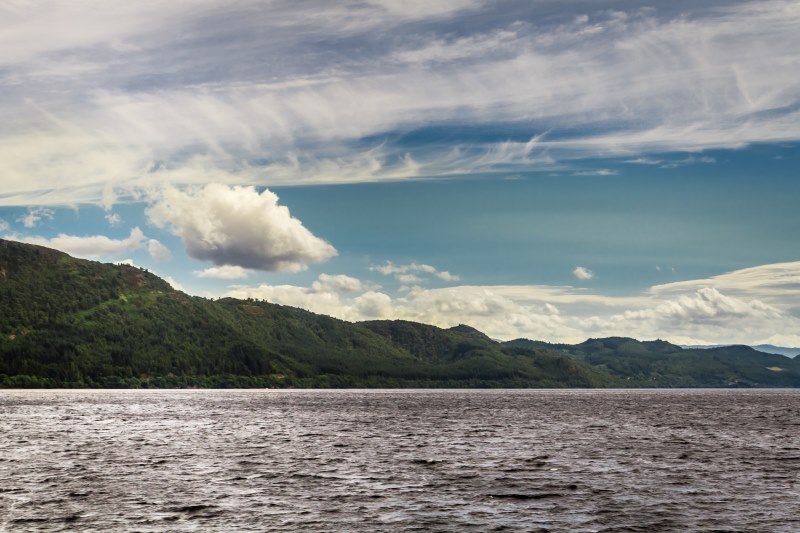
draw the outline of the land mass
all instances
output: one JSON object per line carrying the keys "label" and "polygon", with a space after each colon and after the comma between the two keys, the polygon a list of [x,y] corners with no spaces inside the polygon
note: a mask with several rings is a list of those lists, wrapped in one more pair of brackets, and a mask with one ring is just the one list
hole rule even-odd
{"label": "land mass", "polygon": [[500,343],[466,324],[447,329],[408,321],[386,320],[351,323],[300,309],[261,301],[226,298],[214,300],[184,294],[148,271],[129,265],[106,264],[74,258],[52,249],[0,239],[0,387],[537,387],[800,387],[800,361],[781,355],[763,353],[742,345],[707,349],[687,349],[662,341],[641,342],[630,338],[590,339],[578,345],[554,344],[523,339]]}

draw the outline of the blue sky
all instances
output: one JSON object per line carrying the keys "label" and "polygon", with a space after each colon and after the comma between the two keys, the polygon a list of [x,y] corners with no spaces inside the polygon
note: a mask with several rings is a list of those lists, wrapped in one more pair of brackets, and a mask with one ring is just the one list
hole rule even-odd
{"label": "blue sky", "polygon": [[352,320],[402,318],[449,326],[465,322],[497,338],[525,337],[569,343],[611,334],[683,343],[763,343],[800,346],[800,179],[800,7],[793,1],[722,2],[494,1],[224,2],[142,2],[124,6],[83,0],[75,2],[0,3],[0,237],[50,246],[99,261],[127,261],[152,270],[191,294],[262,298]]}

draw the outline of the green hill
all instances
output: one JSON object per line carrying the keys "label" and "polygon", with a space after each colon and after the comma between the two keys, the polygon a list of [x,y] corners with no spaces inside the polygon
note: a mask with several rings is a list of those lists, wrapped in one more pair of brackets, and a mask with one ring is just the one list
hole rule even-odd
{"label": "green hill", "polygon": [[641,342],[631,338],[613,337],[601,339],[590,339],[578,345],[550,344],[522,339],[506,342],[505,346],[536,348],[545,347],[589,364],[595,368],[602,369],[634,386],[673,387],[800,387],[800,362],[782,355],[763,353],[747,346],[730,346],[707,349],[685,349],[662,340]]}
{"label": "green hill", "polygon": [[0,239],[0,387],[593,387],[638,386],[659,387],[800,386],[800,361],[739,346],[700,350],[684,349],[663,341],[642,342],[626,338],[590,339],[578,345],[552,344],[521,339],[500,344],[466,324],[447,329],[406,321],[372,321],[354,324],[295,308],[258,301],[227,298],[214,300],[186,295],[145,270],[126,265],[114,265],[76,259],[55,250]]}
{"label": "green hill", "polygon": [[142,386],[399,387],[519,387],[600,386],[615,383],[615,379],[559,354],[547,354],[528,349],[513,354],[476,331],[449,331],[420,324],[406,323],[407,333],[425,340],[420,344],[400,342],[378,323],[354,324],[294,308],[250,300],[222,299],[214,301],[177,292],[161,279],[136,267],[82,260],[45,248],[0,239],[0,386],[97,386],[138,387]]}

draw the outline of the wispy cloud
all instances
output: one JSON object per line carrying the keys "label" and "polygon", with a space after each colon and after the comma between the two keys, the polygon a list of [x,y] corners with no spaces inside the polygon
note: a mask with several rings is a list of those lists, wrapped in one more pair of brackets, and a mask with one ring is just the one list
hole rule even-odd
{"label": "wispy cloud", "polygon": [[131,231],[129,236],[124,239],[113,239],[103,235],[83,236],[60,234],[52,238],[47,238],[36,236],[12,236],[13,240],[53,248],[78,257],[88,258],[105,257],[111,257],[132,251],[144,248],[148,240],[139,228],[135,227]]}
{"label": "wispy cloud", "polygon": [[28,209],[28,212],[24,215],[18,218],[17,221],[22,223],[25,228],[35,228],[41,220],[46,219],[52,220],[54,216],[54,210],[42,207],[33,207]]}
{"label": "wispy cloud", "polygon": [[384,265],[371,265],[370,270],[381,273],[386,276],[393,276],[402,283],[407,284],[411,284],[423,282],[425,280],[420,275],[431,275],[445,282],[455,282],[460,281],[460,277],[447,271],[441,271],[430,265],[414,263],[406,264],[395,264],[388,260]]}
{"label": "wispy cloud", "polygon": [[[547,169],[584,158],[621,157],[644,161],[656,153],[742,147],[752,142],[800,140],[800,82],[794,74],[800,67],[797,3],[780,0],[699,5],[679,14],[666,5],[647,10],[595,11],[590,4],[565,4],[559,9],[526,2],[512,5],[477,2],[279,2],[264,3],[172,2],[168,7],[144,2],[122,8],[85,0],[71,3],[4,4],[0,9],[0,82],[5,88],[0,110],[8,119],[0,127],[0,202],[7,205],[108,204],[157,184],[247,183],[264,185],[392,180],[459,173]],[[446,128],[436,142],[416,142],[402,133],[433,127]],[[111,182],[120,196],[103,196]],[[482,138],[463,134],[484,127]],[[527,139],[549,132],[532,147]],[[461,17],[469,17],[471,30],[465,32]]]}

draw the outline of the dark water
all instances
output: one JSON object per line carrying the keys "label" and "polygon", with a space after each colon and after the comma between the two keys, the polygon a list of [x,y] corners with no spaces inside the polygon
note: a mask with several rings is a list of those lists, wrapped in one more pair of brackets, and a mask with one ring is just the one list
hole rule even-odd
{"label": "dark water", "polygon": [[800,391],[750,391],[0,391],[0,531],[503,531],[800,531]]}

